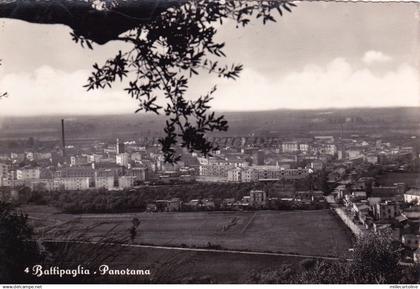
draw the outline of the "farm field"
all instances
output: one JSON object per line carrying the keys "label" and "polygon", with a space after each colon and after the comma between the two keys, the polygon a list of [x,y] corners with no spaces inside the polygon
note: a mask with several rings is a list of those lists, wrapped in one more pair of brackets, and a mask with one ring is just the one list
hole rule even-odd
{"label": "farm field", "polygon": [[56,212],[48,216],[45,210],[28,207],[24,210],[33,218],[33,223],[39,232],[43,232],[45,238],[57,239],[70,238],[85,238],[95,241],[99,241],[105,238],[123,239],[128,240],[132,217],[136,216],[141,222],[134,243],[170,246],[207,247],[209,243],[213,246],[220,246],[225,249],[259,251],[264,252],[294,253],[321,256],[343,256],[351,246],[351,238],[346,228],[329,210],[303,211],[266,211],[244,212],[205,212],[161,213],[99,214],[74,215],[62,214]]}

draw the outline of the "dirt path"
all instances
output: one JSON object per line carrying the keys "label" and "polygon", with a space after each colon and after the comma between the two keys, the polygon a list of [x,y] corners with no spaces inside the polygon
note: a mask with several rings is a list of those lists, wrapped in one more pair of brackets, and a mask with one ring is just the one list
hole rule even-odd
{"label": "dirt path", "polygon": [[[274,256],[295,257],[326,260],[331,260],[335,261],[342,260],[342,258],[326,256],[309,255],[299,254],[280,253],[268,252],[249,251],[233,250],[214,249],[198,248],[190,248],[170,246],[149,245],[133,244],[106,243],[102,242],[86,241],[73,241],[65,240],[67,241],[59,240],[42,240],[42,242],[51,243],[63,243],[86,244],[114,245],[123,247],[140,248],[147,248],[167,250],[189,251],[194,252],[208,252],[221,253],[234,254],[257,255]],[[344,260],[351,261],[351,259],[346,259]]]}

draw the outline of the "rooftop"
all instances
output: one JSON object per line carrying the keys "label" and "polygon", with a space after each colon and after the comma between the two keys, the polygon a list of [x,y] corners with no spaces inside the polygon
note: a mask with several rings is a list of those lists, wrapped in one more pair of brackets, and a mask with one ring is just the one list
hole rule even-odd
{"label": "rooftop", "polygon": [[409,195],[413,195],[420,196],[420,189],[418,188],[414,188],[409,190],[404,194]]}

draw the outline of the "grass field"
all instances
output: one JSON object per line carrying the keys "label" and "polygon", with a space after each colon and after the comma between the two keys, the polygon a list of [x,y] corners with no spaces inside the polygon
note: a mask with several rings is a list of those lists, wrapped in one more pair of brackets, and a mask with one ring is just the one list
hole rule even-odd
{"label": "grass field", "polygon": [[[135,243],[172,246],[207,247],[209,242],[213,245],[218,245],[225,249],[261,251],[327,256],[342,256],[351,246],[350,236],[343,225],[329,210],[305,211],[267,211],[245,212],[207,212],[161,213],[117,214],[79,215],[54,214],[47,218],[44,210],[38,210],[39,215],[36,208],[26,208],[29,215],[36,218],[34,225],[38,227],[45,225],[50,229],[52,220],[56,221],[56,227],[48,231],[47,235],[53,238],[60,238],[70,231],[74,236],[79,231],[86,232],[91,240],[99,240],[105,236],[113,235],[117,238],[129,238],[129,229],[133,216],[137,216],[141,221]],[[50,221],[42,224],[42,217]]]}
{"label": "grass field", "polygon": [[[116,256],[97,262],[87,264],[87,260],[91,260],[93,256],[99,255],[89,253],[96,250],[95,245],[65,245],[67,252],[84,252],[84,254],[71,254],[71,262],[60,259],[53,264],[65,268],[73,268],[81,264],[86,268],[95,270],[102,264],[106,264],[112,269],[150,269],[151,276],[103,276],[93,275],[74,278],[46,280],[40,280],[47,283],[145,283],[249,283],[252,275],[263,271],[279,269],[283,264],[295,271],[301,270],[300,262],[309,259],[296,256],[285,257],[281,256],[264,256],[218,252],[198,252],[169,250],[150,248],[139,248],[112,246],[107,250],[117,252]],[[60,246],[53,245],[58,256],[62,256]],[[41,282],[35,278],[34,283]],[[105,254],[104,250],[100,252]]]}

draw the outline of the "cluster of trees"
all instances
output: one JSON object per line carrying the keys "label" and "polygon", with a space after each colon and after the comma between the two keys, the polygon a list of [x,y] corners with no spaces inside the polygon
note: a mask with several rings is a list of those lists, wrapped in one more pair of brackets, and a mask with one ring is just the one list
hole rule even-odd
{"label": "cluster of trees", "polygon": [[354,245],[354,249],[351,261],[344,260],[340,261],[330,261],[307,259],[300,262],[299,266],[285,265],[273,270],[268,270],[261,272],[257,272],[251,275],[249,281],[253,283],[320,284],[415,284],[420,282],[418,268],[401,264],[400,262],[402,249],[400,244],[387,235],[378,235],[371,233],[357,239]]}
{"label": "cluster of trees", "polygon": [[187,202],[192,199],[210,198],[215,199],[231,198],[240,199],[256,186],[249,184],[211,184],[198,183],[189,185],[163,186],[145,186],[140,188],[120,191],[113,191],[101,190],[85,192],[86,191],[72,191],[64,192],[60,191],[50,192],[32,192],[29,201],[38,204],[48,204],[60,208],[69,213],[85,213],[114,212],[139,211],[145,210],[148,203],[158,200],[166,200],[174,198],[178,198],[183,201]]}
{"label": "cluster of trees", "polygon": [[[71,276],[46,275],[39,277],[34,275],[33,266],[40,265],[44,268],[55,266],[62,268],[76,268],[68,264],[80,264],[86,269],[96,269],[102,264],[111,263],[121,252],[121,247],[113,245],[116,243],[126,243],[130,240],[128,236],[120,236],[111,231],[98,239],[98,243],[94,245],[79,243],[65,243],[45,242],[39,239],[28,220],[28,216],[22,212],[19,208],[14,205],[0,201],[0,284],[15,283],[47,283],[58,284],[93,282],[97,282],[101,280],[94,276],[82,275],[75,278]],[[88,240],[88,234],[92,227],[88,227],[77,231],[61,231],[62,236],[70,240],[75,239],[84,240]],[[136,234],[136,229],[140,222],[138,219],[134,218],[130,230],[130,235]],[[107,282],[107,280],[102,280],[102,282]]]}
{"label": "cluster of trees", "polygon": [[32,242],[33,230],[28,224],[27,216],[20,212],[11,204],[0,202],[0,275],[0,283],[15,283],[18,281],[21,283],[30,283],[27,274],[23,273],[27,266],[31,266],[38,263],[42,258],[40,252],[36,243]]}
{"label": "cluster of trees", "polygon": [[291,201],[287,201],[277,200],[277,201],[270,203],[268,209],[279,210],[310,210],[327,209],[328,205],[325,201],[324,203],[318,202],[307,203],[301,202]]}
{"label": "cluster of trees", "polygon": [[[248,195],[251,190],[264,190],[268,196],[277,196],[282,197],[282,191],[288,190],[292,191],[293,185],[288,185],[281,182],[273,183],[199,183],[169,186],[144,186],[140,188],[120,191],[113,191],[101,190],[85,192],[86,191],[72,191],[64,192],[60,191],[50,192],[25,192],[30,196],[27,198],[28,202],[43,205],[48,204],[60,208],[69,213],[93,213],[116,212],[139,211],[146,210],[147,204],[159,200],[168,200],[174,198],[179,198],[182,202],[187,202],[193,199],[210,199],[214,200],[216,204],[221,204],[223,199],[230,198],[237,200],[241,200],[243,196]],[[315,209],[322,208],[317,205],[307,205],[290,202],[277,201],[271,205],[271,209]]]}

